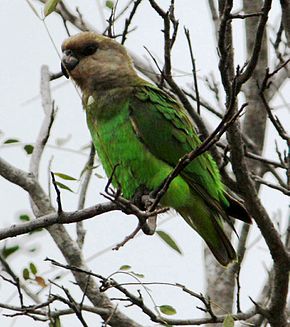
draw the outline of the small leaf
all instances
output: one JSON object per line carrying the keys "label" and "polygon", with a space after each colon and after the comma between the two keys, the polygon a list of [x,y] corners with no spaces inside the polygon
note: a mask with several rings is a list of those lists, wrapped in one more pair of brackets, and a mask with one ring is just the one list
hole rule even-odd
{"label": "small leaf", "polygon": [[168,305],[161,305],[163,306],[159,306],[160,310],[163,314],[170,315],[175,315],[176,313],[176,311],[172,306]]}
{"label": "small leaf", "polygon": [[174,250],[180,254],[182,254],[182,252],[178,245],[176,243],[172,238],[170,235],[163,231],[160,230],[156,232],[161,239]]}
{"label": "small leaf", "polygon": [[138,278],[144,278],[145,277],[144,274],[138,273],[136,273],[132,271],[131,274],[137,277]]}
{"label": "small leaf", "polygon": [[95,173],[95,176],[100,179],[104,179],[104,178],[101,174]]}
{"label": "small leaf", "polygon": [[22,274],[24,279],[26,280],[30,279],[30,274],[28,268],[24,268]]}
{"label": "small leaf", "polygon": [[24,146],[24,149],[28,155],[32,154],[32,153],[34,149],[34,147],[32,145],[28,144]]}
{"label": "small leaf", "polygon": [[57,181],[56,180],[56,184],[59,188],[70,191],[70,192],[74,193],[74,191],[67,186],[62,183],[61,183]]}
{"label": "small leaf", "polygon": [[40,276],[35,276],[35,280],[39,286],[42,286],[40,287],[45,288],[47,286],[45,282],[44,278],[43,278]]}
{"label": "small leaf", "polygon": [[233,315],[227,315],[224,320],[223,323],[223,327],[234,327],[234,320],[232,316]]}
{"label": "small leaf", "polygon": [[63,173],[54,173],[54,175],[59,177],[60,178],[64,179],[65,180],[69,180],[76,181],[77,179],[73,177]]}
{"label": "small leaf", "polygon": [[19,248],[19,245],[15,245],[15,246],[8,247],[4,247],[1,252],[2,252],[3,257],[6,258],[18,250],[19,250],[20,246]]}
{"label": "small leaf", "polygon": [[131,266],[129,265],[123,265],[118,269],[121,270],[130,270],[131,268]]}
{"label": "small leaf", "polygon": [[37,268],[34,264],[34,263],[31,262],[29,266],[30,270],[32,273],[32,274],[36,275],[37,273]]}
{"label": "small leaf", "polygon": [[20,141],[17,139],[8,139],[4,141],[3,144],[9,144],[13,143],[17,143]]}
{"label": "small leaf", "polygon": [[30,217],[26,214],[23,214],[19,216],[19,220],[25,222],[30,221]]}
{"label": "small leaf", "polygon": [[44,7],[44,16],[46,17],[54,11],[57,5],[60,0],[47,0]]}
{"label": "small leaf", "polygon": [[114,8],[114,2],[111,0],[107,0],[105,4],[106,7],[111,10]]}

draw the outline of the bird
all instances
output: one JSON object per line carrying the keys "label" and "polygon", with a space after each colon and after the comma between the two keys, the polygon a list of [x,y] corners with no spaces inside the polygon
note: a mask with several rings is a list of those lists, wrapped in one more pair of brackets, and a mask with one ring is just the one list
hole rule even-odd
{"label": "bird", "polygon": [[[114,187],[120,186],[123,198],[132,199],[141,188],[150,193],[158,188],[172,171],[181,157],[197,148],[201,143],[193,122],[181,103],[168,93],[140,77],[135,70],[132,60],[125,47],[111,38],[92,32],[81,32],[65,40],[62,45],[61,67],[64,75],[74,81],[81,91],[83,107],[86,113],[87,124],[97,153],[107,176],[112,176],[112,183]],[[184,168],[172,182],[160,202],[162,206],[172,208],[180,214],[183,218],[203,239],[219,263],[224,266],[238,259],[236,253],[223,228],[224,221],[231,221],[230,216],[251,224],[251,217],[241,202],[233,197],[222,182],[218,166],[208,151],[204,152]]]}

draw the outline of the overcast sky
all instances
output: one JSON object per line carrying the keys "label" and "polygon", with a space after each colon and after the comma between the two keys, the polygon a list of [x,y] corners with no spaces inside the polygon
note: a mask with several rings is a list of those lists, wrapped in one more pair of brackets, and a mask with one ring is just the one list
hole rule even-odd
{"label": "overcast sky", "polygon": [[[0,88],[1,101],[0,110],[0,155],[14,165],[25,170],[28,169],[29,158],[23,149],[23,144],[33,144],[42,122],[43,116],[39,95],[40,67],[45,63],[53,73],[61,69],[58,55],[42,23],[35,15],[25,1],[0,0],[1,61]],[[109,250],[88,262],[92,270],[105,276],[109,275],[125,264],[132,266],[134,271],[144,274],[146,281],[162,281],[182,283],[198,293],[204,290],[204,279],[202,259],[202,241],[192,229],[179,217],[172,214],[161,217],[160,222],[170,219],[158,228],[171,234],[184,252],[182,256],[174,252],[156,236],[139,236],[117,252]],[[52,159],[52,170],[65,173],[78,178],[86,160],[88,151],[83,149],[90,141],[80,98],[71,82],[62,78],[51,83],[53,90],[53,97],[58,108],[57,115],[47,147],[42,160],[40,176],[43,187],[47,189],[47,172],[48,162]],[[177,83],[192,83],[190,74],[191,68],[187,46],[182,30],[185,25],[190,31],[200,80],[211,72],[218,78],[216,46],[207,1],[179,0],[176,15],[180,21],[180,34],[173,55]],[[84,249],[85,257],[90,257],[119,242],[134,229],[138,221],[132,216],[125,216],[118,212],[103,215],[85,222],[87,233]],[[21,245],[21,251],[11,257],[9,262],[18,274],[32,261],[37,265],[40,275],[48,279],[58,274],[59,270],[48,273],[50,265],[43,261],[46,256],[65,262],[48,234],[44,231],[33,236],[27,236],[7,241],[8,245],[17,244]],[[162,60],[162,26],[158,16],[145,2],[131,24],[138,27],[136,31],[130,34],[126,46],[140,56],[146,56],[145,46]],[[256,298],[267,274],[265,269],[271,262],[264,241],[258,240],[248,253],[241,273],[242,299],[242,308],[247,309],[252,305],[248,297]],[[27,195],[20,189],[0,178],[1,220],[0,227],[6,227],[18,221],[17,217],[23,213],[31,214]],[[173,305],[179,314],[175,317],[189,318],[201,317],[202,313],[194,308],[201,304],[172,288],[152,287],[152,294],[157,305],[168,304]],[[262,200],[271,215],[281,215],[283,219],[282,228],[287,224],[287,200],[279,193],[262,187]],[[73,0],[70,7],[78,6],[86,19],[99,30],[103,30],[104,22],[96,0],[77,1]],[[61,20],[53,13],[46,21],[52,38],[59,52],[62,42],[67,36]],[[105,201],[100,194],[107,180],[94,176],[91,184],[86,206]],[[243,22],[237,22],[234,30],[237,62],[243,64],[244,55]],[[63,208],[68,211],[76,209],[79,183],[70,181],[69,185],[76,193],[62,192]],[[0,280],[0,301],[18,305],[17,296],[12,297],[15,290]],[[277,136],[272,127],[268,126],[266,156],[274,156],[274,140]],[[125,311],[140,322],[147,326],[153,326],[137,309],[132,308]],[[81,300],[81,294],[76,287],[71,285],[72,275],[58,282],[73,289],[72,293],[77,300]],[[14,326],[39,326],[35,321],[22,317],[15,320]],[[277,111],[286,128],[290,127],[289,113],[283,108]],[[214,127],[217,121],[206,112],[201,114],[209,126]],[[275,7],[270,17],[273,24],[279,20],[279,8]],[[17,138],[22,143],[11,145],[2,145],[3,141],[10,138]],[[259,232],[254,224],[249,244],[258,239]],[[0,317],[0,323],[2,327],[11,326],[12,319]],[[214,100],[200,81],[201,92],[214,104]],[[67,140],[62,150],[55,148],[58,141]],[[121,31],[124,24],[124,18],[116,27],[116,32]],[[76,228],[71,224],[68,229],[74,236]],[[132,281],[126,276],[118,276],[119,280]],[[88,322],[94,322],[95,316],[87,315]],[[35,1],[35,7],[40,13],[42,7]],[[290,92],[288,84],[282,91],[286,94]],[[103,170],[99,166],[97,173],[104,176]],[[63,322],[72,322],[71,317],[66,317]],[[273,105],[281,105],[281,100],[277,99]],[[128,1],[119,0],[120,7]],[[110,12],[105,9],[104,14],[107,18]],[[72,34],[77,32],[69,25]],[[44,290],[42,294],[47,294],[49,290]],[[36,247],[35,253],[30,251]],[[39,289],[32,285],[32,289]]]}

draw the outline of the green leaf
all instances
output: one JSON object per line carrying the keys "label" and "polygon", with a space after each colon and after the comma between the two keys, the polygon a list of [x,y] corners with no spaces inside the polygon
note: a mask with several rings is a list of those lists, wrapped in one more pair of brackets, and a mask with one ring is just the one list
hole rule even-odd
{"label": "green leaf", "polygon": [[132,271],[131,274],[137,277],[138,278],[144,278],[145,277],[144,274],[138,273],[136,273]]}
{"label": "green leaf", "polygon": [[227,315],[224,320],[223,323],[223,327],[234,327],[234,320],[232,316],[233,315]]}
{"label": "green leaf", "polygon": [[167,315],[175,315],[176,313],[176,311],[172,306],[168,305],[161,305],[163,306],[159,306],[160,311],[164,314]]}
{"label": "green leaf", "polygon": [[100,179],[104,179],[104,178],[101,174],[95,173],[95,176]]}
{"label": "green leaf", "polygon": [[74,191],[67,186],[62,183],[61,183],[57,181],[56,180],[56,184],[59,188],[70,191],[70,192],[74,193]]}
{"label": "green leaf", "polygon": [[123,265],[118,269],[121,270],[130,270],[131,268],[131,266],[129,265]]}
{"label": "green leaf", "polygon": [[180,254],[182,254],[182,252],[178,245],[177,244],[172,238],[169,234],[163,231],[160,230],[156,232],[161,239],[169,246],[174,250]]}
{"label": "green leaf", "polygon": [[28,144],[24,146],[24,149],[28,155],[32,154],[32,153],[34,149],[34,147],[32,145]]}
{"label": "green leaf", "polygon": [[34,263],[31,262],[29,265],[30,270],[34,276],[35,275],[37,274],[37,268]]}
{"label": "green leaf", "polygon": [[30,221],[30,217],[26,214],[22,214],[19,216],[19,220],[25,222]]}
{"label": "green leaf", "polygon": [[24,268],[22,273],[24,280],[26,280],[30,279],[30,274],[28,268]]}
{"label": "green leaf", "polygon": [[111,10],[114,8],[114,2],[111,0],[107,0],[105,4],[106,7]]}
{"label": "green leaf", "polygon": [[69,180],[76,181],[77,179],[73,177],[63,173],[54,173],[54,175],[59,177],[60,178],[65,180]]}
{"label": "green leaf", "polygon": [[60,0],[47,0],[44,7],[44,16],[46,17],[54,11],[57,5]]}
{"label": "green leaf", "polygon": [[18,250],[20,249],[19,245],[15,245],[15,246],[6,247],[6,246],[1,250],[3,251],[1,251],[4,258],[6,258],[17,251]]}
{"label": "green leaf", "polygon": [[17,143],[20,141],[17,139],[8,139],[4,141],[3,144],[9,144],[13,143]]}

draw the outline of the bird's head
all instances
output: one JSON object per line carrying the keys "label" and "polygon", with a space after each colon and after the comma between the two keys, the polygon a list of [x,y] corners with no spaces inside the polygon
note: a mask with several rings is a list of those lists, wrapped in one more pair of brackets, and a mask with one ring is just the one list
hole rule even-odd
{"label": "bird's head", "polygon": [[63,73],[67,78],[71,77],[83,91],[90,90],[106,89],[120,86],[132,77],[136,76],[131,59],[122,45],[107,37],[91,32],[82,32],[65,40],[62,45],[62,49],[63,55],[61,64]]}

